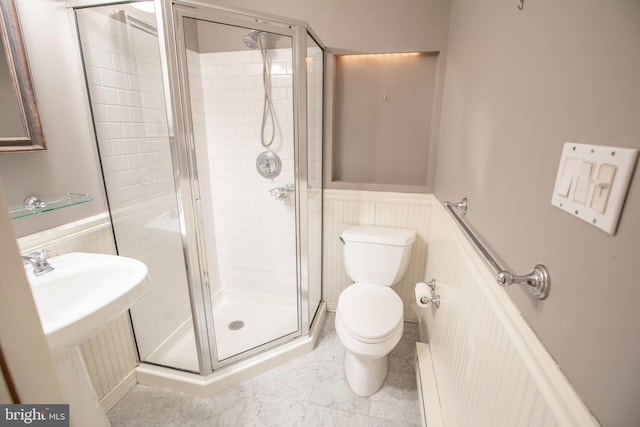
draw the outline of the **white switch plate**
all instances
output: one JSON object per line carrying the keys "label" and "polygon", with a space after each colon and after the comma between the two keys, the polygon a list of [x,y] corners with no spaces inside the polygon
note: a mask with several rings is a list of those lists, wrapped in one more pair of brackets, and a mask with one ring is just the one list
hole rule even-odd
{"label": "white switch plate", "polygon": [[580,144],[568,142],[564,144],[552,197],[552,204],[557,207],[601,229],[611,235],[615,234],[623,205],[638,156],[638,150],[634,149]]}

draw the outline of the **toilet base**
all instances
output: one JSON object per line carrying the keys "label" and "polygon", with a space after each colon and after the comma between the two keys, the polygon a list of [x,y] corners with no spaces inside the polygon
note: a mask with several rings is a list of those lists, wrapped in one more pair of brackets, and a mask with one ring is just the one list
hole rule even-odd
{"label": "toilet base", "polygon": [[365,397],[369,396],[375,393],[379,390],[383,383],[387,373],[387,355],[379,358],[364,358],[358,357],[346,350],[345,355],[345,374],[347,382],[354,393],[360,396]]}

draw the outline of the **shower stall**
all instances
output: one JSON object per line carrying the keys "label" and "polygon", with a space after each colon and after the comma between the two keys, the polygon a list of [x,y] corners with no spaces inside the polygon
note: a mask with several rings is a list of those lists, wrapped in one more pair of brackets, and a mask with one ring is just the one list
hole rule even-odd
{"label": "shower stall", "polygon": [[151,288],[130,310],[140,362],[206,375],[223,366],[308,335],[321,306],[323,47],[304,22],[203,3],[159,1],[85,5],[74,9],[100,159],[118,253],[144,261],[150,269]]}

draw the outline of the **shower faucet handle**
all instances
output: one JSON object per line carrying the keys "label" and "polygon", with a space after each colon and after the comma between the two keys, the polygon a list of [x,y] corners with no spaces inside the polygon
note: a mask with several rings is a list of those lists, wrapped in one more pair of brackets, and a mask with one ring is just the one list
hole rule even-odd
{"label": "shower faucet handle", "polygon": [[295,199],[295,185],[290,183],[283,187],[276,187],[269,190],[270,194],[277,200],[282,201],[287,201],[293,198]]}

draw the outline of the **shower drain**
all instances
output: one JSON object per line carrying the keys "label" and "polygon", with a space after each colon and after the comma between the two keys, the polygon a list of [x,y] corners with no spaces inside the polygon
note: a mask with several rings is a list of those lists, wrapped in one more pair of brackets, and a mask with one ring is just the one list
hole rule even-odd
{"label": "shower drain", "polygon": [[244,327],[244,322],[240,320],[236,320],[229,323],[228,328],[231,330],[238,330]]}

